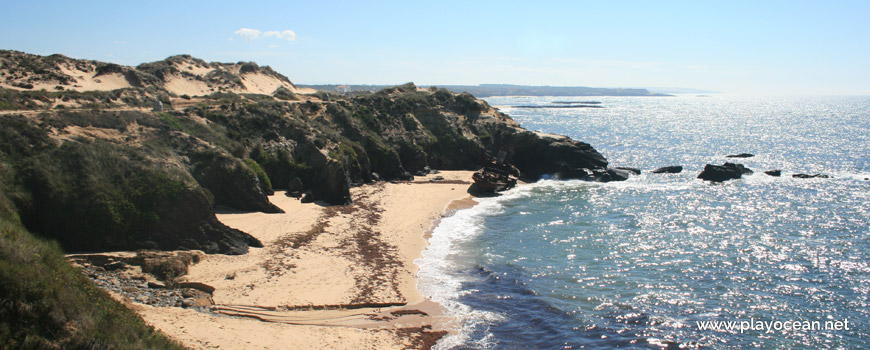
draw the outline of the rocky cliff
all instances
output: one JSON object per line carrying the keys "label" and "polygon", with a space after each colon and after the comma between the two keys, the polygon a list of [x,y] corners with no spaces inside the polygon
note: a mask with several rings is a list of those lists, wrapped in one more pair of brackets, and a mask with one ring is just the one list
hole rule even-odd
{"label": "rocky cliff", "polygon": [[[151,248],[156,249],[200,249],[210,253],[244,254],[248,246],[260,244],[247,234],[226,227],[214,218],[215,208],[225,207],[245,211],[278,212],[266,197],[275,189],[290,189],[308,193],[308,198],[339,205],[353,200],[348,189],[360,184],[386,180],[405,180],[434,169],[477,169],[505,150],[524,178],[534,180],[547,173],[562,177],[602,179],[608,161],[587,144],[564,137],[527,131],[506,115],[470,95],[435,88],[421,89],[411,83],[352,98],[324,93],[302,94],[286,77],[252,63],[236,64],[207,63],[188,56],[175,56],[159,62],[130,67],[71,59],[57,55],[45,57],[5,51],[0,52],[0,80],[15,89],[0,89],[0,167],[7,176],[4,184],[12,206],[28,229],[59,240],[64,249],[82,251]],[[91,80],[127,82],[110,91],[70,91],[85,88],[82,71],[93,75]],[[195,82],[203,94],[179,95],[177,87]],[[162,112],[149,109],[155,101],[162,101]]]}

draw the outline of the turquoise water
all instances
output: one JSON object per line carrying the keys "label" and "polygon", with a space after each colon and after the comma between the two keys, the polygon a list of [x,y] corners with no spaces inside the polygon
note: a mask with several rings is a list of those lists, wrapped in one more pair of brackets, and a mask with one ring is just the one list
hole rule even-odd
{"label": "turquoise water", "polygon": [[[640,167],[645,173],[620,183],[544,180],[514,189],[497,198],[481,198],[478,206],[451,214],[436,229],[420,264],[420,289],[457,316],[456,332],[439,342],[440,349],[576,349],[709,347],[714,348],[870,348],[870,186],[870,126],[870,97],[796,98],[700,97],[681,96],[665,98],[600,97],[603,108],[515,108],[510,106],[547,105],[554,101],[587,101],[591,98],[495,97],[486,99],[529,129],[567,135],[595,146],[615,166]],[[754,158],[734,160],[757,172],[742,179],[714,185],[694,179],[706,163],[725,163],[725,154],[754,153]],[[699,323],[712,321],[825,323],[846,322],[850,329],[701,329]],[[668,165],[684,165],[682,174],[649,174],[650,169]],[[832,179],[794,179],[791,173],[828,174]],[[784,177],[774,178],[761,171],[781,168]]]}

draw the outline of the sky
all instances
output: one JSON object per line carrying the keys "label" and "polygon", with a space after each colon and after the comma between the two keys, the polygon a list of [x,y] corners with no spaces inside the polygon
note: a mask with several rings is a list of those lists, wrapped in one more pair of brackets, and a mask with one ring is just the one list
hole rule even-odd
{"label": "sky", "polygon": [[395,84],[442,85],[498,83],[532,85],[608,87],[677,87],[710,90],[731,94],[780,95],[870,95],[870,1],[446,1],[190,1],[22,1],[0,0],[0,48],[44,55],[59,53],[71,57],[133,65],[160,60],[176,54],[188,54],[212,62],[252,61],[272,67],[298,84]]}

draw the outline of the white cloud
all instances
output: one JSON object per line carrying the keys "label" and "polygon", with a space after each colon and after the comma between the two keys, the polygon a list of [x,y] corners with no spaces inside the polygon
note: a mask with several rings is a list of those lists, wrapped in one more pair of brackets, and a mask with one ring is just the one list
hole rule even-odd
{"label": "white cloud", "polygon": [[245,28],[241,28],[233,33],[246,41],[250,41],[261,38],[261,36],[266,37],[281,39],[285,39],[289,41],[293,41],[296,37],[296,33],[291,30],[275,31],[266,31],[264,32],[257,29]]}
{"label": "white cloud", "polygon": [[289,41],[291,41],[295,40],[296,36],[295,32],[290,30],[286,30],[282,31],[267,31],[263,33],[264,36],[269,37],[275,37],[281,39],[285,39]]}
{"label": "white cloud", "polygon": [[272,44],[268,46],[271,48],[280,48],[281,46],[276,44]]}
{"label": "white cloud", "polygon": [[260,36],[261,32],[259,30],[255,29],[246,28],[242,28],[234,32],[235,34],[239,36],[243,39],[247,41],[250,41],[256,39]]}

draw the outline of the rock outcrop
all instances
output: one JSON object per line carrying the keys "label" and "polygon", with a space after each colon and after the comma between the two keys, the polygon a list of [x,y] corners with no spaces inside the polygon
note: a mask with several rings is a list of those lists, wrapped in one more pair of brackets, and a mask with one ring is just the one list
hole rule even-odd
{"label": "rock outcrop", "polygon": [[641,169],[633,167],[612,167],[612,169],[622,170],[627,171],[634,175],[641,175],[642,172]]}
{"label": "rock outcrop", "polygon": [[683,168],[682,166],[667,166],[663,167],[660,167],[650,172],[656,174],[667,173],[674,173],[674,174],[682,172]]}
{"label": "rock outcrop", "polygon": [[741,164],[727,163],[727,162],[720,166],[707,164],[702,172],[698,176],[697,178],[708,181],[715,182],[721,182],[733,179],[739,179],[745,174],[752,174],[752,171]]}
{"label": "rock outcrop", "polygon": [[727,155],[726,158],[748,158],[753,157],[756,155],[749,153],[741,153],[737,154]]}
{"label": "rock outcrop", "polygon": [[791,176],[794,178],[800,178],[804,179],[815,178],[831,178],[831,176],[823,174],[806,174],[798,173]]}

